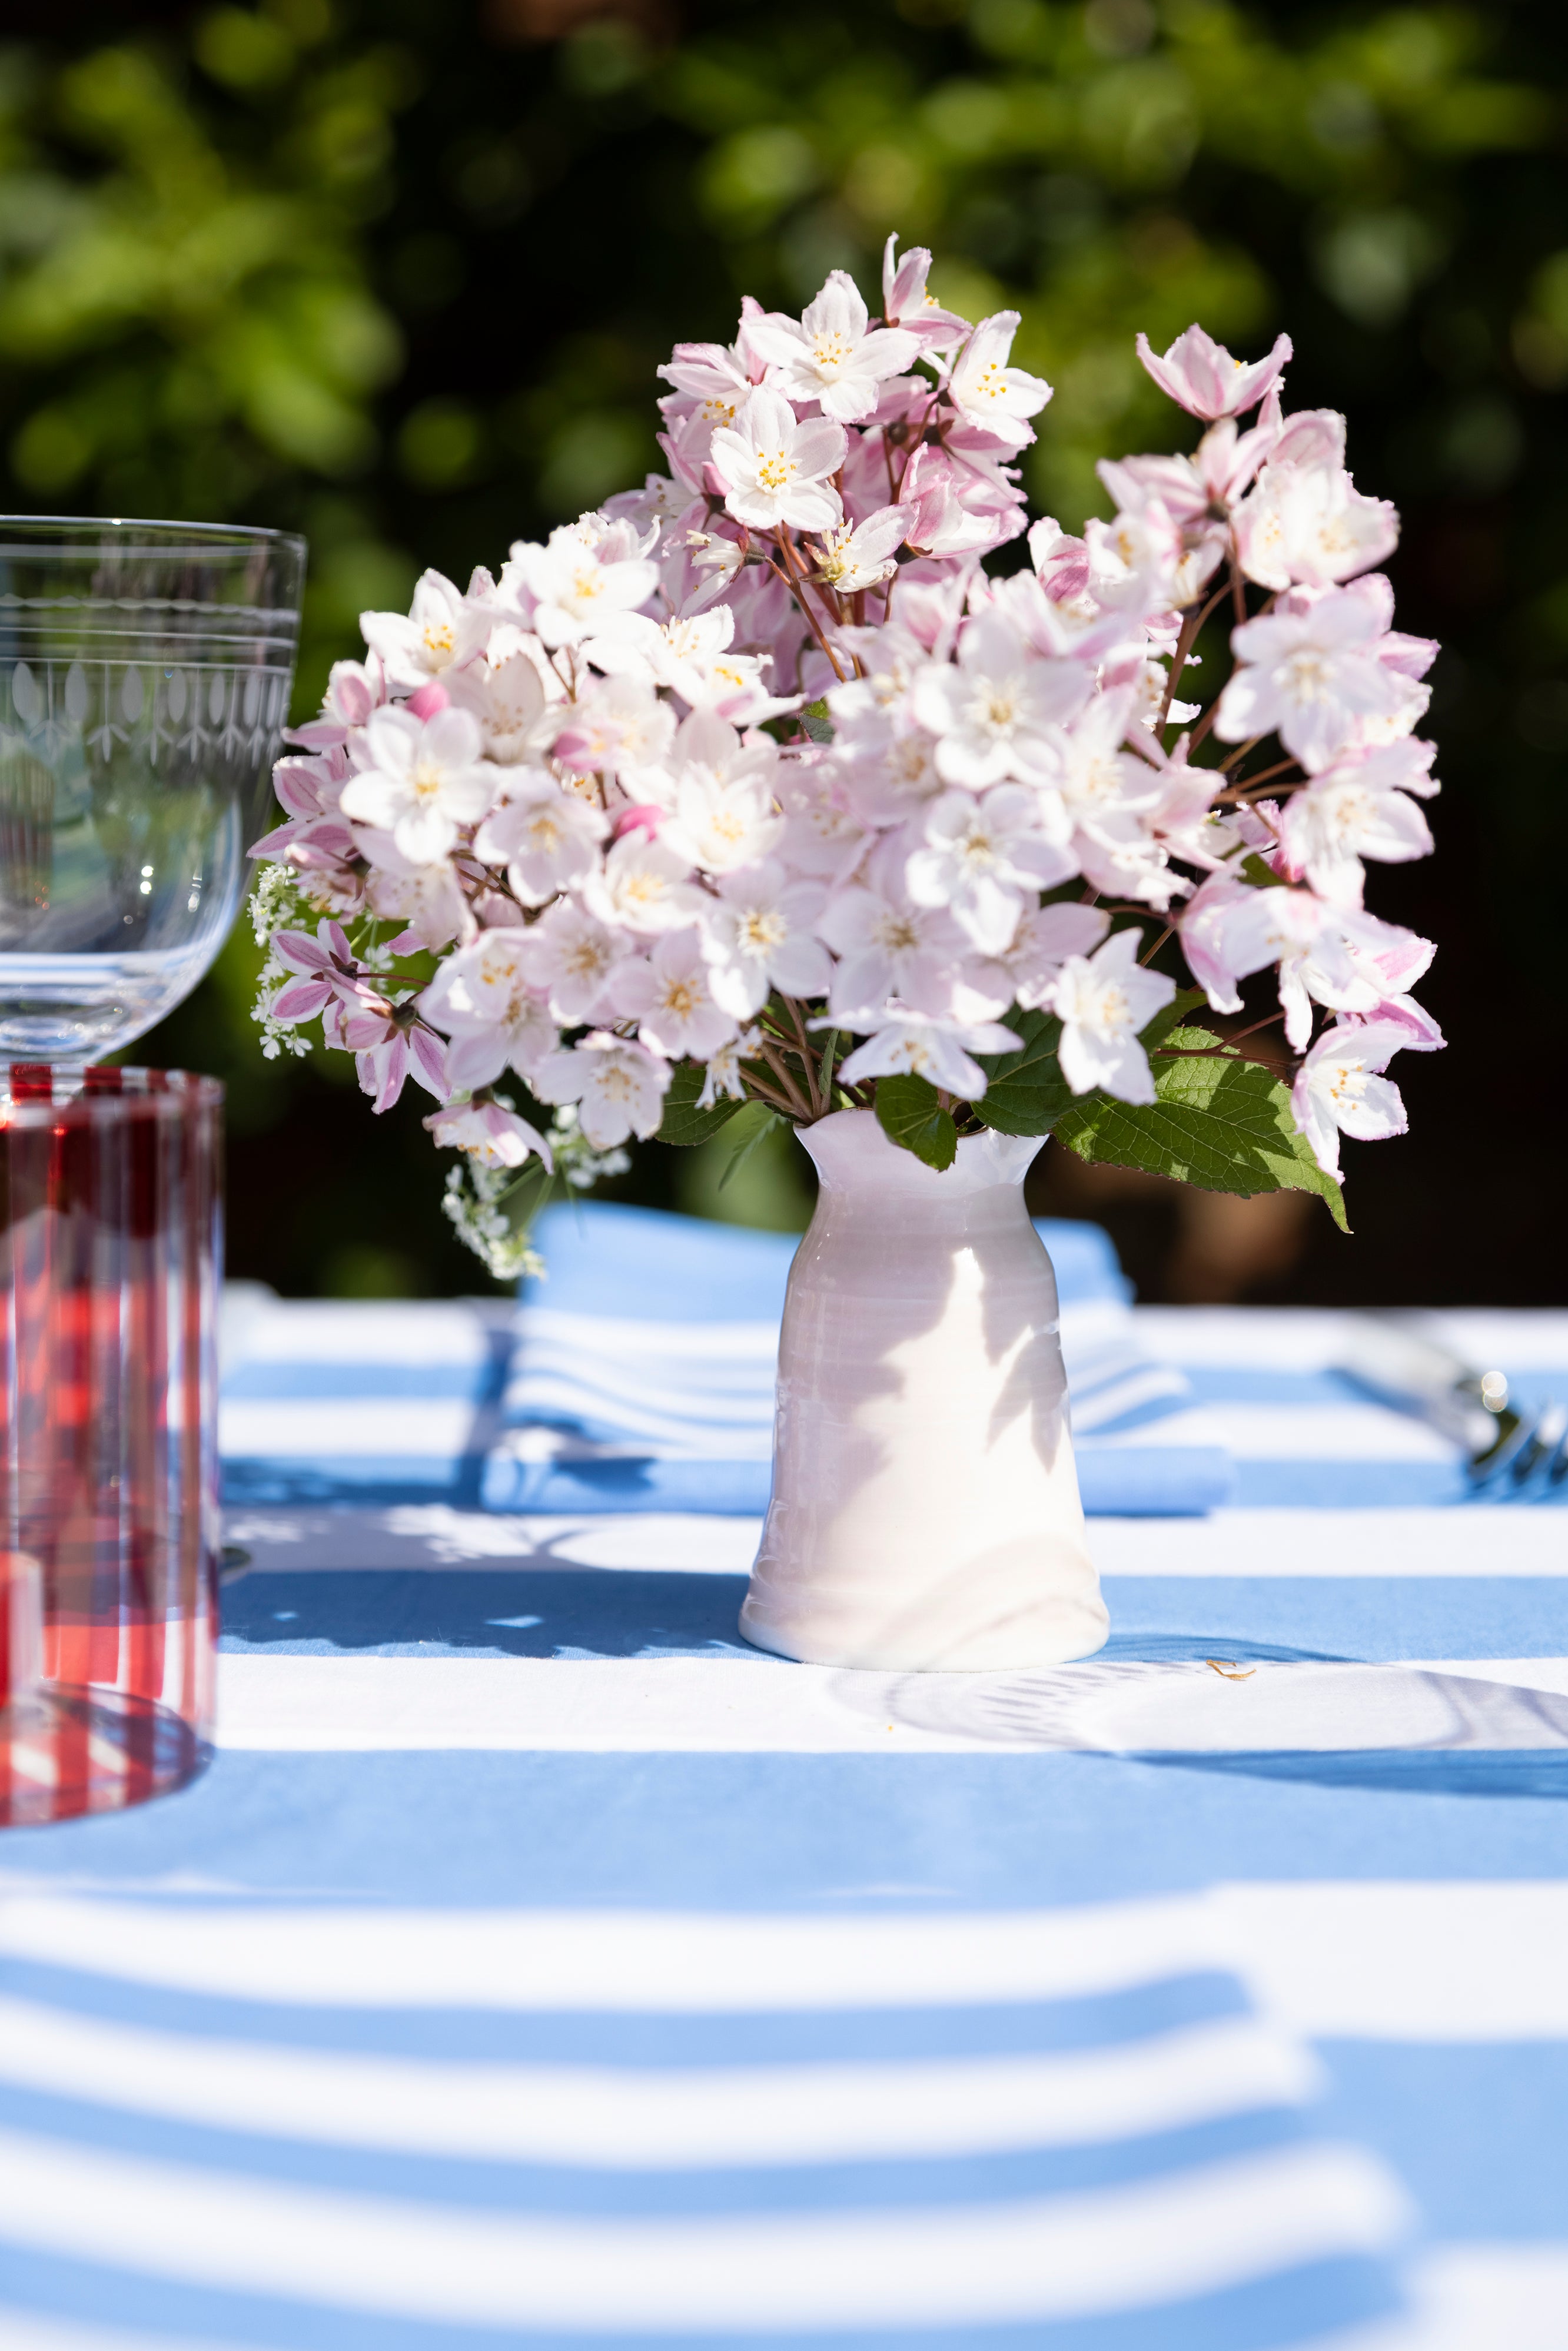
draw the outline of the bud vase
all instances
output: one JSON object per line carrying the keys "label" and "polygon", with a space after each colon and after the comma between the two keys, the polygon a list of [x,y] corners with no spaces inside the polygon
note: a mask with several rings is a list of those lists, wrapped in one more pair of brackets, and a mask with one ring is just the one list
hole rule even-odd
{"label": "bud vase", "polygon": [[756,1646],[800,1661],[875,1669],[989,1669],[1055,1664],[1091,1654],[1104,1643],[1108,1619],[1087,1546],[1072,1450],[1053,1269],[1024,1207],[1023,1178],[1041,1142],[988,1133],[959,1141],[955,1164],[939,1173],[890,1142],[869,1110],[839,1112],[799,1132],[820,1173],[819,1204],[789,1272],[779,1359],[772,1498],[740,1625]]}

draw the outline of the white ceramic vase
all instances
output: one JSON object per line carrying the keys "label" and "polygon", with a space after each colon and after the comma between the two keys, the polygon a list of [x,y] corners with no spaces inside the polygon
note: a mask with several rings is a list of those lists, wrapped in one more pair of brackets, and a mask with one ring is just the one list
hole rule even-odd
{"label": "white ceramic vase", "polygon": [[818,1206],[790,1271],[780,1340],[771,1504],[739,1623],[749,1641],[788,1657],[841,1667],[893,1669],[981,1669],[1055,1664],[1091,1654],[1104,1643],[1108,1618],[1087,1549],[1071,1445],[1053,1269],[1024,1207],[1022,1180],[1040,1141],[988,1134],[960,1141],[955,1165],[938,1174],[888,1141],[870,1111],[841,1111],[800,1132],[821,1179]]}

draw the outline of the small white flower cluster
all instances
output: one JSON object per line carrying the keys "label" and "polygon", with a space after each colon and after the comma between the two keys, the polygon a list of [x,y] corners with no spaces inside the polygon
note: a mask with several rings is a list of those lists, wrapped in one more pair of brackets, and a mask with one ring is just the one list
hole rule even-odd
{"label": "small white flower cluster", "polygon": [[[1029,568],[992,579],[981,558],[1027,528],[1016,463],[1051,387],[1009,361],[1015,313],[969,325],[926,294],[929,256],[888,243],[880,321],[841,271],[797,319],[746,304],[733,345],[677,345],[661,405],[668,470],[459,588],[427,572],[407,614],[364,614],[368,660],[336,666],[322,711],[276,772],[287,820],[255,851],[269,862],[256,905],[276,964],[264,1005],[269,1045],[315,1018],[382,1109],[412,1074],[441,1104],[425,1123],[476,1170],[457,1222],[490,1259],[512,1246],[486,1220],[531,1156],[582,1182],[591,1159],[659,1130],[677,1067],[695,1064],[686,1107],[753,1098],[800,1122],[874,1096],[879,1078],[920,1076],[961,1120],[986,1097],[983,1059],[1018,1047],[1021,1015],[1054,1016],[1056,1063],[1070,1090],[1152,1103],[1156,1083],[1141,1033],[1174,996],[1142,924],[1156,914],[1218,1011],[1239,1009],[1239,981],[1272,963],[1299,1075],[1295,1113],[1323,1168],[1338,1172],[1338,1134],[1397,1132],[1403,1113],[1382,1071],[1394,1049],[1442,1042],[1408,992],[1433,949],[1363,909],[1364,861],[1423,855],[1433,747],[1414,740],[1434,645],[1396,632],[1381,561],[1396,540],[1394,509],[1355,491],[1337,415],[1281,410],[1288,340],[1243,366],[1194,327],[1147,369],[1207,428],[1193,456],[1133,457],[1101,468],[1117,513],[1072,538],[1049,519],[1028,530]],[[1233,616],[1231,675],[1209,708],[1179,699],[1204,622],[1227,606]],[[493,1091],[507,1074],[575,1119],[548,1135]],[[400,964],[435,957],[423,986]]]}

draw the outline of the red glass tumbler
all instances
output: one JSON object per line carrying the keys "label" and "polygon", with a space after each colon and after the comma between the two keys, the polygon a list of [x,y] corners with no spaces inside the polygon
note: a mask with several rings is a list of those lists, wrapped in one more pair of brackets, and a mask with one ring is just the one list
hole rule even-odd
{"label": "red glass tumbler", "polygon": [[184,1072],[95,1068],[67,1076],[44,1065],[14,1063],[0,1071],[0,1824],[38,1823],[123,1807],[182,1785],[209,1760],[221,1531],[216,1431],[216,1309],[221,1270],[222,1085]]}

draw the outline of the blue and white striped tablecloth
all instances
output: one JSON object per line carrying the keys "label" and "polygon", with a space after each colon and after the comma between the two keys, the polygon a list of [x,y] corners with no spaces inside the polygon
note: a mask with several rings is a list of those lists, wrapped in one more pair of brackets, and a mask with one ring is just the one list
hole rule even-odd
{"label": "blue and white striped tablecloth", "polygon": [[[1558,1508],[1470,1502],[1437,1440],[1339,1384],[1332,1315],[1134,1311],[1145,1353],[1184,1375],[1205,1432],[1234,1459],[1240,1499],[1205,1515],[1099,1517],[1092,1529],[1114,1628],[1101,1657],[1047,1672],[960,1677],[839,1674],[758,1656],[734,1629],[756,1520],[711,1511],[500,1513],[479,1509],[481,1467],[504,1428],[511,1319],[491,1308],[291,1306],[237,1297],[230,1530],[255,1564],[226,1593],[218,1758],[192,1790],[139,1813],[15,1834],[0,1846],[0,2340],[8,2351],[1568,2351],[1568,1523]],[[1568,1374],[1568,1316],[1448,1317],[1449,1335],[1532,1384]]]}

